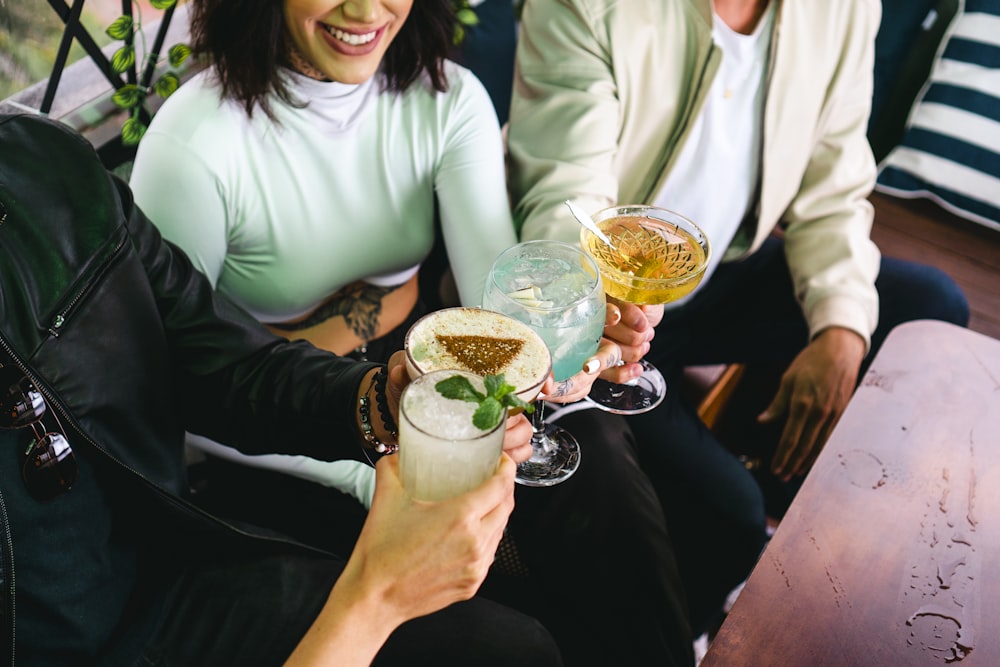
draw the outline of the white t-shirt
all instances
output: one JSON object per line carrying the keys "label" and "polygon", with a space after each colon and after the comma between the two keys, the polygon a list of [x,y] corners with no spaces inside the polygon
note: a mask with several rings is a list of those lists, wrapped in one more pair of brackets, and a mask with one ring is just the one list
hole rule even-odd
{"label": "white t-shirt", "polygon": [[[699,287],[705,285],[722,258],[750,205],[758,174],[764,95],[764,77],[766,72],[776,3],[772,2],[751,35],[736,33],[714,13],[713,38],[723,52],[723,59],[700,114],[696,119],[676,161],[654,201],[655,205],[677,212],[694,221],[708,236],[711,252],[709,264]],[[665,307],[674,307],[688,300],[689,296]]]}
{"label": "white t-shirt", "polygon": [[[284,322],[310,312],[341,287],[358,279],[385,286],[404,283],[429,253],[433,243],[435,197],[451,265],[463,304],[478,306],[490,266],[496,255],[516,242],[505,185],[502,139],[492,104],[482,84],[468,70],[446,62],[449,91],[438,94],[421,79],[399,94],[381,91],[378,76],[359,86],[317,81],[286,71],[294,98],[309,101],[303,109],[273,101],[277,125],[258,109],[252,118],[233,100],[221,101],[212,73],[204,72],[183,85],[159,110],[139,147],[130,181],[137,203],[168,239],[181,247],[218,289],[264,322]],[[246,465],[274,469],[351,493],[368,506],[374,487],[373,469],[357,462],[331,462],[286,455],[250,456],[191,433],[188,445]],[[357,437],[351,432],[330,437]]]}

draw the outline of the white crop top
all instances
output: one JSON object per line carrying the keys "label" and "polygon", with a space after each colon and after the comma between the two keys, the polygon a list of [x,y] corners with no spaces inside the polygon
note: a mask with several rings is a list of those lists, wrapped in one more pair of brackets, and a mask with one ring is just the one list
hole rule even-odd
{"label": "white crop top", "polygon": [[434,237],[434,196],[438,200],[444,238],[461,299],[464,305],[479,305],[486,276],[495,255],[516,242],[506,194],[501,135],[489,97],[480,82],[467,70],[449,61],[446,67],[450,90],[437,94],[422,78],[401,94],[381,92],[379,76],[361,85],[320,82],[287,71],[293,95],[309,103],[300,109],[275,100],[272,105],[278,126],[257,109],[251,119],[237,102],[221,100],[212,74],[205,71],[183,85],[159,110],[139,147],[131,178],[136,202],[167,238],[182,247],[218,289],[265,322],[283,322],[305,315],[346,284],[362,279],[378,285],[401,284],[414,274],[431,249]]}

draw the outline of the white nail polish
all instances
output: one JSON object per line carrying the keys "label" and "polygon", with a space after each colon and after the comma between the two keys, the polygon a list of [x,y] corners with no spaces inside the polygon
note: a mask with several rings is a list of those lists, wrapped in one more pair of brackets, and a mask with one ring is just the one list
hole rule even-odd
{"label": "white nail polish", "polygon": [[596,359],[589,359],[584,366],[584,371],[588,374],[594,374],[600,369],[601,365],[600,361]]}

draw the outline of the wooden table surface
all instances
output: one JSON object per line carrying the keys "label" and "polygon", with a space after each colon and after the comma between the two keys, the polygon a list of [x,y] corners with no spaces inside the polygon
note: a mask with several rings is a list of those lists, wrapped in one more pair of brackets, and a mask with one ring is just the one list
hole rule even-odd
{"label": "wooden table surface", "polygon": [[1000,341],[941,322],[922,321],[903,325],[890,334],[701,663],[702,667],[821,666],[851,667],[869,665],[920,667],[925,665],[1000,666]]}

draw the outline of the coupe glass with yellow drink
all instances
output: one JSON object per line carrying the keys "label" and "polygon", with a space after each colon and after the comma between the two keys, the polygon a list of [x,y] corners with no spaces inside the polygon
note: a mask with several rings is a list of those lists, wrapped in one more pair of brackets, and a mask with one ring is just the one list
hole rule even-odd
{"label": "coupe glass with yellow drink", "polygon": [[[585,228],[581,229],[581,244],[599,266],[607,295],[621,301],[642,305],[664,304],[683,298],[695,289],[704,275],[710,256],[710,247],[706,235],[694,222],[672,211],[649,205],[619,205],[602,210],[591,217],[596,226],[604,233],[610,245]],[[620,414],[637,414],[651,410],[662,401],[666,393],[666,383],[661,373],[649,362],[642,360],[643,374],[625,385],[597,379],[587,399],[602,409]]]}

